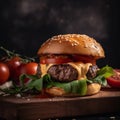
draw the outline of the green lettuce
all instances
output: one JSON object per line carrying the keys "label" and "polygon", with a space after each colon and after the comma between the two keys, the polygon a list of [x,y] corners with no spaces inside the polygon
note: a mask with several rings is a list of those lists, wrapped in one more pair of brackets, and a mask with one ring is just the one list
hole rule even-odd
{"label": "green lettuce", "polygon": [[114,74],[113,69],[113,68],[107,65],[103,67],[99,70],[98,69],[97,76],[91,80],[87,80],[87,82],[92,83],[98,83],[102,85],[102,86],[106,86],[107,85],[107,81],[106,78],[112,76]]}
{"label": "green lettuce", "polygon": [[64,89],[65,92],[68,93],[72,93],[81,95],[85,95],[87,90],[87,86],[86,79],[82,80],[77,80],[65,83],[57,82],[53,81],[50,76],[49,74],[47,74],[44,76],[43,77],[42,81],[43,79],[43,84],[45,88],[56,87]]}

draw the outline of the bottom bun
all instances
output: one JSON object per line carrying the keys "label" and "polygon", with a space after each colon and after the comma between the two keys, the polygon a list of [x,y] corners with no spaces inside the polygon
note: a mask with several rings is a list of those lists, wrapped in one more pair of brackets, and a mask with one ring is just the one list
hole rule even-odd
{"label": "bottom bun", "polygon": [[[54,96],[79,96],[79,94],[75,94],[71,93],[66,94],[66,92],[61,88],[55,87],[51,87],[53,88],[47,88],[45,91],[46,93],[51,95]],[[101,85],[97,83],[94,83],[87,85],[87,90],[86,95],[91,95],[95,94],[99,92],[101,88]]]}
{"label": "bottom bun", "polygon": [[91,83],[93,84],[89,84],[87,87],[87,91],[86,95],[91,95],[95,94],[99,92],[101,88],[101,85],[97,83]]}
{"label": "bottom bun", "polygon": [[55,87],[51,87],[53,88],[48,88],[44,91],[47,93],[54,96],[62,96],[66,94],[64,90],[61,88]]}

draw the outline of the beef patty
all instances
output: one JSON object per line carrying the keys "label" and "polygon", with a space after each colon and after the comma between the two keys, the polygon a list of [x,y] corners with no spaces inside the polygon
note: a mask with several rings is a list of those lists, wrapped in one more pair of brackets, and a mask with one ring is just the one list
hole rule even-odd
{"label": "beef patty", "polygon": [[[68,82],[72,81],[77,80],[78,76],[78,72],[74,67],[69,64],[55,64],[57,65],[53,65],[48,69],[47,73],[51,75],[49,76],[51,76],[53,80],[61,82]],[[95,77],[98,69],[97,65],[93,65],[95,66],[90,66],[86,75],[88,79],[91,79]]]}
{"label": "beef patty", "polygon": [[59,65],[54,65],[49,68],[47,72],[47,73],[51,75],[52,79],[58,81],[63,82],[67,82],[75,80],[77,80],[78,76],[78,72],[75,68],[68,64],[57,64]]}

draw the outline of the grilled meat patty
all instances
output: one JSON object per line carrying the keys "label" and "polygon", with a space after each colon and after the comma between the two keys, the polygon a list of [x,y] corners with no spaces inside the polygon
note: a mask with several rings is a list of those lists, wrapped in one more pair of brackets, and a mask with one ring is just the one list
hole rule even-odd
{"label": "grilled meat patty", "polygon": [[68,64],[57,64],[59,65],[54,65],[49,68],[47,72],[47,73],[51,75],[52,79],[57,81],[64,82],[69,82],[77,79],[78,75],[78,72],[75,68]]}
{"label": "grilled meat patty", "polygon": [[[51,76],[53,80],[61,82],[68,82],[72,81],[77,80],[78,76],[78,72],[74,67],[69,64],[55,64],[57,65],[53,65],[48,69],[47,73],[51,75],[49,76]],[[98,69],[97,65],[93,65],[95,66],[90,66],[88,71],[86,75],[88,79],[91,79],[95,77],[96,75],[96,73]]]}
{"label": "grilled meat patty", "polygon": [[92,65],[94,66],[90,66],[86,75],[88,79],[92,79],[96,76],[97,72],[99,69],[97,65]]}

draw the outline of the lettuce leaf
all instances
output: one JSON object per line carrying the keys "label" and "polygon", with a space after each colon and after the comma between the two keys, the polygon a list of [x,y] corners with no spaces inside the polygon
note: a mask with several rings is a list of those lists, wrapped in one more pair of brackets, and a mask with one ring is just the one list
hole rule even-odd
{"label": "lettuce leaf", "polygon": [[101,84],[102,86],[106,86],[107,85],[107,81],[106,78],[112,76],[114,74],[113,69],[113,68],[107,65],[103,67],[97,72],[97,76],[93,79],[91,80],[87,80],[87,82],[92,83],[96,82],[97,83]]}
{"label": "lettuce leaf", "polygon": [[49,74],[45,74],[47,75],[43,76],[43,83],[45,88],[56,87],[64,89],[66,92],[67,93],[72,93],[81,95],[81,96],[86,94],[87,88],[87,84],[86,79],[84,80],[77,80],[66,83],[56,82],[51,79]]}
{"label": "lettuce leaf", "polygon": [[[20,77],[20,83],[21,83],[19,87],[17,86],[15,86],[15,90],[16,88],[19,93],[26,92],[32,90],[41,92],[43,88],[47,88],[56,87],[64,89],[65,92],[67,93],[71,93],[76,94],[82,96],[86,94],[87,90],[87,84],[86,79],[80,80],[76,80],[69,82],[63,82],[65,83],[53,81],[49,74],[45,74],[44,76],[40,78],[34,75],[30,75],[22,74]],[[30,82],[26,83],[28,84],[24,83],[25,78],[29,78],[30,80]]]}
{"label": "lettuce leaf", "polygon": [[105,77],[106,78],[112,76],[114,74],[113,69],[113,68],[107,65],[106,66],[101,68],[97,73],[97,75],[101,75]]}

